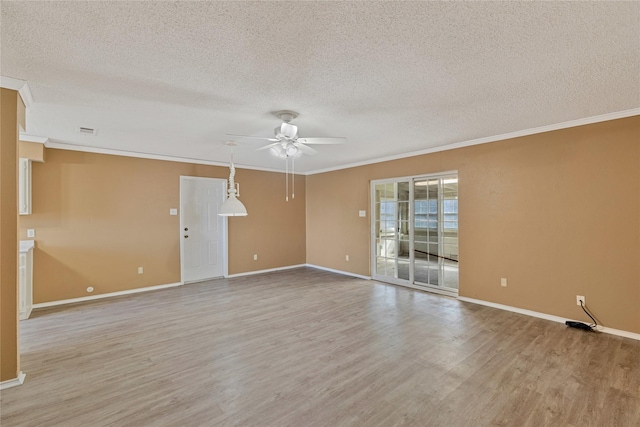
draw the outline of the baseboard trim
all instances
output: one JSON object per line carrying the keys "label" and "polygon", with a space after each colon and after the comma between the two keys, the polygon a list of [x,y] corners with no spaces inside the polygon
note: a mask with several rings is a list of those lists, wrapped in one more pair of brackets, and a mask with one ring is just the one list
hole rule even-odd
{"label": "baseboard trim", "polygon": [[320,266],[311,264],[305,264],[306,267],[308,267],[340,274],[354,277],[367,280],[372,280],[371,276],[367,276],[354,273],[325,267]]}
{"label": "baseboard trim", "polygon": [[297,264],[299,265],[294,265],[279,267],[268,269],[251,271],[247,272],[231,274],[224,277],[226,278],[231,278],[247,276],[266,273],[275,272],[292,269],[304,267],[307,265],[305,264]]}
{"label": "baseboard trim", "polygon": [[[567,318],[515,307],[505,305],[471,298],[458,296],[458,300],[491,307],[539,318],[560,323],[564,323],[568,320],[577,320],[575,319],[567,319]],[[600,326],[599,325],[596,329],[601,332],[636,340],[640,340],[640,334],[622,330]]]}
{"label": "baseboard trim", "polygon": [[182,282],[173,283],[153,286],[133,289],[102,294],[56,301],[34,304],[33,309],[37,309],[82,302],[119,296],[139,293],[174,287],[182,285]]}
{"label": "baseboard trim", "polygon": [[26,375],[23,371],[20,371],[17,378],[0,382],[0,390],[4,390],[10,388],[22,385],[24,382]]}

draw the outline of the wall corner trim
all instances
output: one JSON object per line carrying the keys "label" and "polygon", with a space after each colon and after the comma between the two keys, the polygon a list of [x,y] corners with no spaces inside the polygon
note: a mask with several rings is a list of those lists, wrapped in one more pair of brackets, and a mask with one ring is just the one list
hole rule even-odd
{"label": "wall corner trim", "polygon": [[286,270],[304,267],[307,265],[305,264],[296,264],[298,265],[293,265],[261,270],[256,270],[247,272],[231,274],[224,277],[226,278],[232,278],[260,274],[272,272],[276,272]]}
{"label": "wall corner trim", "polygon": [[306,267],[308,267],[322,270],[340,274],[354,277],[366,280],[372,280],[371,276],[360,275],[360,274],[344,271],[316,265],[310,264],[305,264]]}
{"label": "wall corner trim", "polygon": [[183,285],[183,282],[174,282],[176,283],[165,284],[147,287],[139,288],[96,295],[76,298],[63,300],[53,301],[35,304],[33,305],[33,309],[35,310],[54,306],[70,304],[87,301],[102,299],[118,296],[145,292],[174,287]]}
{"label": "wall corner trim", "polygon": [[23,371],[20,371],[17,378],[0,382],[0,390],[4,390],[10,388],[22,385],[24,383],[26,375]]}
{"label": "wall corner trim", "polygon": [[[471,298],[458,296],[458,300],[504,310],[552,321],[562,323],[568,320],[575,320],[539,312],[505,305]],[[623,337],[640,341],[640,334],[622,330],[600,326],[597,326],[597,331]]]}

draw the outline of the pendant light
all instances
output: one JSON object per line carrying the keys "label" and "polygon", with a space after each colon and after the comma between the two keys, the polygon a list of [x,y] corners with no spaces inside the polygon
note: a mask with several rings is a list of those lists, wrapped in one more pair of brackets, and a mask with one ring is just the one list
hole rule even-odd
{"label": "pendant light", "polygon": [[246,209],[242,202],[236,198],[240,196],[239,191],[239,183],[236,191],[236,185],[234,179],[235,173],[235,169],[233,161],[233,146],[236,146],[235,142],[228,142],[225,144],[232,147],[230,168],[229,187],[227,191],[228,193],[228,197],[219,209],[218,215],[223,216],[247,216],[248,214]]}

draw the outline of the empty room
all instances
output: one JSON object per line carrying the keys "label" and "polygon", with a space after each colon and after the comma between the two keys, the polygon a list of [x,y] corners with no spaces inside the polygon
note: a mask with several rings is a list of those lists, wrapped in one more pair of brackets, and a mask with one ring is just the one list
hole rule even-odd
{"label": "empty room", "polygon": [[4,1],[0,2],[0,423],[3,427],[202,426],[470,426],[640,426],[640,2],[180,1]]}

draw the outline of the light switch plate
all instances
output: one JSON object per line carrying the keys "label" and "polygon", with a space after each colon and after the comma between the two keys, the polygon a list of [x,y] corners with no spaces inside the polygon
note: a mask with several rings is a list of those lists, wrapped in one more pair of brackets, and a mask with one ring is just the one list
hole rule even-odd
{"label": "light switch plate", "polygon": [[34,236],[35,238],[35,229],[27,229],[27,237],[33,238]]}
{"label": "light switch plate", "polygon": [[359,217],[366,217],[366,211],[364,210],[360,210],[359,213]]}
{"label": "light switch plate", "polygon": [[175,215],[173,216],[177,215],[177,208],[170,208],[170,215]]}

